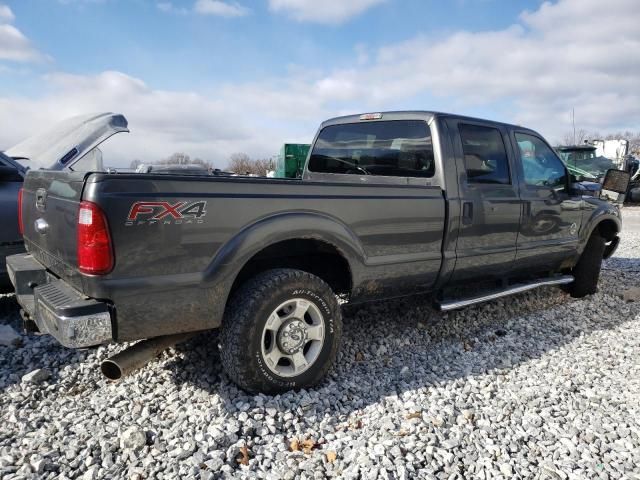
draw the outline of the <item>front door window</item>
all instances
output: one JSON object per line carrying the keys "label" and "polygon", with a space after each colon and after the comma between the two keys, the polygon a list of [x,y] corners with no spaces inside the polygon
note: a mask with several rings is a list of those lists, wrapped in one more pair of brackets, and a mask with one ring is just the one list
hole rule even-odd
{"label": "front door window", "polygon": [[524,175],[524,180],[526,185],[535,187],[564,188],[567,183],[567,178],[566,167],[549,146],[539,138],[532,135],[520,133],[516,133],[515,136],[519,149]]}

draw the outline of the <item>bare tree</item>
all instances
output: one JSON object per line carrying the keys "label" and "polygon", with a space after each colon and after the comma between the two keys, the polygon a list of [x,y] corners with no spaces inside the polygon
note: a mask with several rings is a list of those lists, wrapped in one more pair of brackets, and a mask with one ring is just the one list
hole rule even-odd
{"label": "bare tree", "polygon": [[255,160],[254,160],[256,171],[257,174],[261,176],[266,176],[268,172],[268,171],[272,169],[272,161],[269,159],[257,159]]}
{"label": "bare tree", "polygon": [[160,160],[156,163],[164,165],[185,165],[190,163],[190,157],[186,154],[181,152],[177,152],[172,154],[172,155],[165,159]]}
{"label": "bare tree", "polygon": [[251,159],[251,157],[245,153],[238,153],[231,154],[228,169],[230,171],[242,175],[251,174],[261,176],[266,176],[267,172],[270,168],[271,161],[267,159]]}
{"label": "bare tree", "polygon": [[564,134],[563,139],[563,145],[567,146],[572,145],[581,145],[586,141],[584,140],[589,140],[590,136],[585,129],[581,129],[575,132],[575,137],[573,132],[568,132]]}
{"label": "bare tree", "polygon": [[[624,131],[613,132],[604,135],[598,131],[593,131],[588,134],[587,135],[585,130],[580,130],[576,132],[576,144],[580,145],[586,140],[590,141],[597,140],[604,140],[625,139],[629,141],[629,154],[640,155],[640,132]],[[566,132],[562,139],[562,145],[568,146],[574,144],[573,132]]]}
{"label": "bare tree", "polygon": [[629,141],[629,153],[636,155],[640,154],[640,132],[625,131],[623,132],[617,132],[609,134],[605,138],[605,140],[620,139],[625,139]]}
{"label": "bare tree", "polygon": [[142,164],[144,162],[142,162],[138,159],[134,159],[130,164],[130,168],[136,170],[138,166]]}
{"label": "bare tree", "polygon": [[199,158],[192,158],[187,154],[180,152],[176,152],[169,157],[165,159],[156,162],[160,165],[201,165],[207,168],[213,168],[210,162],[203,160]]}

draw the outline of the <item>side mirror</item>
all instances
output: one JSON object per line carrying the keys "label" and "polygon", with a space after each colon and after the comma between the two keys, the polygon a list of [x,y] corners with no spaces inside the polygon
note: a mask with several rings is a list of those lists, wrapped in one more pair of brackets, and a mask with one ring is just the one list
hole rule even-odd
{"label": "side mirror", "polygon": [[606,173],[602,185],[603,190],[608,190],[617,193],[622,194],[626,194],[630,180],[630,173],[620,170],[610,169]]}
{"label": "side mirror", "polygon": [[571,195],[584,195],[586,190],[582,184],[572,179],[571,180],[569,184],[567,192]]}
{"label": "side mirror", "polygon": [[581,175],[568,172],[568,177],[569,179],[567,192],[571,195],[584,195],[586,190],[584,186],[580,182],[584,181],[584,177]]}
{"label": "side mirror", "polygon": [[601,199],[613,201],[619,203],[623,203],[631,177],[629,173],[621,170],[609,169],[605,175],[602,184],[602,190],[600,196]]}
{"label": "side mirror", "polygon": [[0,165],[0,182],[22,182],[23,178],[20,174],[16,168],[10,166]]}

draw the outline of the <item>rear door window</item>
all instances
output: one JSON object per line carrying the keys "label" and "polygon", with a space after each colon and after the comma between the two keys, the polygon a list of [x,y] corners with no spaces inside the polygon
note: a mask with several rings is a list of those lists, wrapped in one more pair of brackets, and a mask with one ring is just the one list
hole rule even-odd
{"label": "rear door window", "polygon": [[511,184],[508,158],[502,135],[498,129],[490,127],[460,123],[459,130],[463,148],[464,160],[468,183],[489,184]]}
{"label": "rear door window", "polygon": [[319,134],[310,157],[308,169],[313,172],[341,174],[417,177],[433,177],[435,170],[434,154],[430,129],[426,122],[419,120],[399,120],[356,123],[326,126]]}

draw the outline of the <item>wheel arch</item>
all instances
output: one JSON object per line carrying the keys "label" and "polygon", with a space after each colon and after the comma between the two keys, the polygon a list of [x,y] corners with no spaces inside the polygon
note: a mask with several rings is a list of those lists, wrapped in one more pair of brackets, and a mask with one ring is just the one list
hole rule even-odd
{"label": "wheel arch", "polygon": [[214,288],[218,323],[220,322],[230,296],[244,281],[265,270],[276,268],[296,268],[318,276],[330,285],[337,292],[349,294],[357,283],[365,262],[364,249],[355,235],[348,227],[335,218],[316,212],[287,212],[264,218],[244,228],[220,249],[207,268],[203,277],[203,286]]}
{"label": "wheel arch", "polygon": [[620,224],[611,219],[605,219],[596,224],[592,232],[597,230],[600,235],[607,241],[612,241],[620,231]]}
{"label": "wheel arch", "polygon": [[611,210],[599,210],[593,213],[587,223],[587,228],[583,229],[583,234],[580,239],[579,248],[579,253],[582,254],[590,237],[596,232],[603,237],[608,244],[613,244],[615,248],[610,248],[605,254],[605,258],[611,255],[617,245],[618,237],[622,226],[618,211],[611,208]]}

